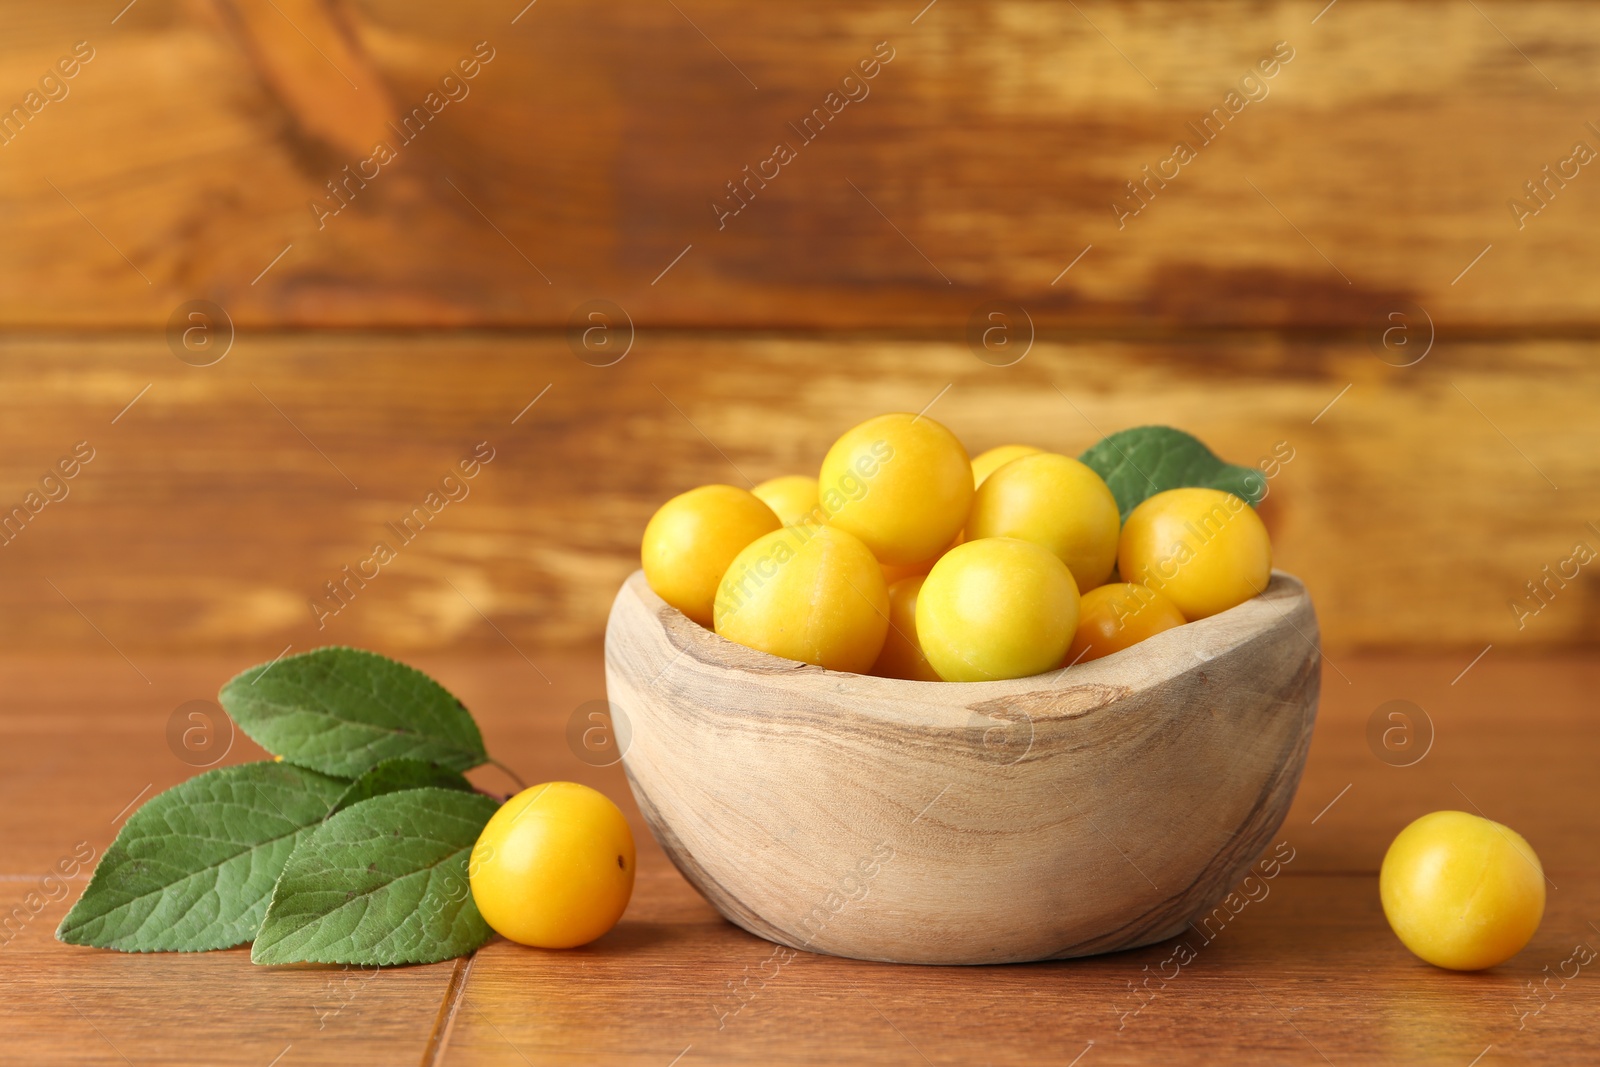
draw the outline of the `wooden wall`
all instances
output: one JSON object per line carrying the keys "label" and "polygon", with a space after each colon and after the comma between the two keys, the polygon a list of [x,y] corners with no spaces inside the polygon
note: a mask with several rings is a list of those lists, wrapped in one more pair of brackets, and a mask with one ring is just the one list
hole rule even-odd
{"label": "wooden wall", "polygon": [[[0,554],[0,641],[17,650],[231,651],[262,657],[331,640],[399,651],[521,648],[595,639],[652,507],[690,485],[812,469],[832,436],[863,416],[927,404],[976,449],[1018,438],[1075,453],[1106,431],[1158,420],[1190,428],[1240,463],[1292,447],[1267,505],[1282,564],[1310,582],[1329,646],[1541,647],[1596,641],[1600,565],[1585,568],[1520,625],[1510,602],[1583,540],[1600,551],[1598,222],[1600,182],[1573,146],[1600,147],[1600,11],[1579,2],[993,2],[737,4],[724,0],[427,5],[317,0],[140,0],[134,5],[14,5],[0,49],[0,107],[20,106],[0,139],[0,504],[11,507],[81,440],[96,455]],[[435,522],[319,630],[308,604],[480,440],[497,455]],[[633,348],[613,367],[564,332],[578,307],[609,300],[633,323]],[[233,324],[233,345],[215,366],[183,348],[173,315],[189,300],[214,301]],[[970,322],[993,301],[1012,305],[1014,363],[971,349]],[[408,142],[391,125],[421,106],[428,120]],[[777,175],[726,199],[746,165]],[[809,141],[793,127],[819,107],[828,121]],[[1226,125],[1205,144],[1193,129],[1216,109]],[[1127,193],[1146,165],[1177,175]],[[74,77],[46,78],[78,46]]]}

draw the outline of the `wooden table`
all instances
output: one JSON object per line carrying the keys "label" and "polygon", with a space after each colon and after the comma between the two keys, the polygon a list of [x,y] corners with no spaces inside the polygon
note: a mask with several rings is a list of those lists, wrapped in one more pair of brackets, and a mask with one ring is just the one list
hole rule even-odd
{"label": "wooden table", "polygon": [[[36,498],[0,558],[0,1064],[625,1063],[1424,1063],[1593,1062],[1600,977],[1557,977],[1576,944],[1600,945],[1594,803],[1597,584],[1587,575],[1531,601],[1529,584],[1600,535],[1600,359],[1600,180],[1568,161],[1600,138],[1600,7],[1571,0],[1198,0],[1151,2],[612,0],[223,0],[189,3],[20,4],[1,39],[0,513]],[[1108,431],[1154,422],[1184,427],[1242,464],[1292,453],[1264,508],[1279,565],[1308,581],[1329,651],[1323,713],[1299,799],[1279,837],[1295,858],[1155,993],[1175,944],[1075,963],[968,969],[889,967],[801,954],[774,972],[768,945],[721,921],[644,834],[619,769],[585,765],[564,739],[573,709],[604,694],[597,640],[613,590],[636,566],[639,531],[662,499],[696,485],[813,470],[833,437],[864,418],[932,404],[974,451],[1020,439],[1075,455]],[[438,675],[476,710],[493,752],[528,778],[585,780],[625,803],[641,842],[637,897],[619,929],[584,950],[548,955],[494,941],[468,962],[372,972],[253,968],[245,951],[137,957],[61,946],[50,935],[86,880],[47,877],[63,858],[102,852],[135,804],[194,772],[167,747],[169,718],[247,665],[333,641],[405,656]],[[1523,955],[1486,975],[1448,975],[1411,958],[1383,923],[1374,877],[1386,843],[1412,817],[1438,808],[1478,809],[1526,834],[1552,879],[1545,924]],[[501,458],[356,604],[323,629],[321,592],[481,441]],[[1425,707],[1437,734],[1415,766],[1375,755],[1368,721],[1395,698]],[[453,97],[419,137],[398,129],[440,87]],[[48,474],[79,443],[96,457],[67,487]],[[763,165],[777,139],[799,148],[778,179]],[[376,179],[366,164],[380,138],[400,146]],[[604,350],[587,339],[597,301],[610,315]],[[1175,139],[1204,153],[1171,177]]]}
{"label": "wooden table", "polygon": [[[1595,857],[1594,773],[1600,738],[1591,717],[1600,668],[1590,657],[1515,659],[1494,650],[1463,673],[1468,657],[1400,658],[1342,655],[1325,665],[1322,714],[1298,800],[1278,836],[1294,856],[1224,927],[1186,938],[1196,958],[1181,970],[1169,962],[1178,942],[1086,961],[985,968],[898,967],[802,954],[781,966],[768,961],[772,947],[726,923],[679,877],[642,827],[618,767],[592,768],[575,757],[564,738],[573,709],[604,694],[599,649],[524,649],[549,682],[521,658],[419,660],[476,711],[491,751],[530,781],[566,777],[602,788],[625,805],[640,840],[639,880],[631,908],[617,930],[585,949],[552,954],[493,940],[469,961],[380,971],[252,967],[245,951],[135,956],[55,943],[53,929],[86,880],[46,881],[53,864],[87,844],[102,852],[131,805],[193,772],[168,749],[165,726],[175,706],[210,694],[242,664],[223,660],[36,659],[0,663],[0,886],[9,920],[0,939],[1,1061],[34,1064],[428,1064],[965,1063],[1227,1063],[1492,1065],[1520,1061],[1593,1063],[1600,1012],[1600,977],[1557,977],[1577,944],[1600,945],[1600,866]],[[1519,829],[1541,854],[1550,882],[1546,920],[1525,952],[1483,974],[1450,974],[1418,962],[1388,932],[1378,904],[1375,873],[1388,839],[1414,816],[1441,808],[1476,810]],[[1425,757],[1408,768],[1382,761],[1368,744],[1368,718],[1392,698],[1425,708],[1435,735]],[[260,755],[240,736],[228,761]],[[1005,900],[994,901],[995,922],[1005,922]]]}

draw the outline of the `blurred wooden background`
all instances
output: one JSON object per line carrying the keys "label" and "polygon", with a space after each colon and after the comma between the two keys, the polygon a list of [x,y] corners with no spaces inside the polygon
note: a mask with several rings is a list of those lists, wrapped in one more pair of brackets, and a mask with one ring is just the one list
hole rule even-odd
{"label": "blurred wooden background", "polygon": [[[1076,454],[1104,432],[1152,421],[1181,425],[1243,464],[1292,448],[1267,504],[1281,563],[1313,588],[1328,647],[1536,648],[1596,642],[1600,559],[1518,612],[1511,605],[1583,543],[1600,552],[1600,288],[1593,284],[1600,182],[1574,145],[1600,146],[1600,11],[1582,3],[935,0],[761,4],[711,0],[426,4],[295,0],[116,0],[10,7],[0,65],[0,508],[61,489],[0,548],[0,640],[13,652],[155,652],[220,651],[254,660],[333,641],[397,652],[520,649],[595,640],[652,508],[691,485],[813,470],[832,436],[872,413],[930,408],[975,450],[1020,439]],[[387,532],[483,440],[496,456],[411,544]],[[311,606],[381,539],[398,555],[320,627]],[[623,311],[586,349],[567,324],[591,300]],[[968,340],[991,303],[1007,303],[1005,348]],[[200,299],[227,315],[184,343],[184,305]],[[81,440],[95,456],[65,483],[40,481]],[[783,143],[794,158],[730,196]],[[1226,126],[1206,144],[1193,131],[1216,108]],[[1197,149],[1172,178],[1174,142]]]}

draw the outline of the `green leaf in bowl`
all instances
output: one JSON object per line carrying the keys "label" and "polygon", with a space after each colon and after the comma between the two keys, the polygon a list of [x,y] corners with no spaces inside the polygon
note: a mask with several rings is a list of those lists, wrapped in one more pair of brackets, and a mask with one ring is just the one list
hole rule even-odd
{"label": "green leaf in bowl", "polygon": [[1193,435],[1166,426],[1144,426],[1119,431],[1104,438],[1083,453],[1079,460],[1096,471],[1106,482],[1116,500],[1123,519],[1142,501],[1160,492],[1176,488],[1199,487],[1219,489],[1234,494],[1254,506],[1265,496],[1266,478],[1259,470],[1226,463]]}
{"label": "green leaf in bowl", "polygon": [[421,671],[374,653],[345,647],[326,647],[249,669],[225,684],[218,697],[223,707],[255,742],[288,761],[323,773],[354,778],[387,759],[410,758],[436,763],[459,772],[485,763],[487,756],[479,730],[463,703]]}
{"label": "green leaf in bowl", "polygon": [[499,805],[481,794],[434,788],[418,788],[376,796],[332,816],[298,847],[280,877],[251,954],[257,964],[313,963],[387,965],[433,962],[471,953],[492,933],[473,903],[468,880],[468,858],[482,829]]}
{"label": "green leaf in bowl", "polygon": [[321,821],[350,782],[286,764],[266,761],[214,769],[158,794],[131,815],[97,867],[83,894],[61,923],[56,936],[67,943],[131,951],[197,951],[231,947],[250,940],[260,924],[276,879],[298,844]]}

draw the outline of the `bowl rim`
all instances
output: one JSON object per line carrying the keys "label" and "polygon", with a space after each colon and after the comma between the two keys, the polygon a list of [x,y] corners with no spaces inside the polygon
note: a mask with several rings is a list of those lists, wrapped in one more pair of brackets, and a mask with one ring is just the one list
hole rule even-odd
{"label": "bowl rim", "polygon": [[[754,649],[726,638],[692,620],[660,598],[649,586],[641,569],[634,571],[619,590],[618,605],[630,593],[636,597],[678,659],[689,654],[706,667],[752,676],[752,683],[789,689],[838,691],[845,684],[854,696],[872,701],[951,705],[965,710],[991,702],[997,706],[1026,694],[1056,692],[1062,695],[1062,712],[1088,692],[1098,692],[1108,699],[1136,688],[1144,689],[1205,668],[1208,663],[1274,631],[1292,627],[1316,657],[1321,658],[1320,638],[1310,597],[1301,579],[1275,568],[1264,592],[1222,612],[1162,632],[1111,655],[1021,678],[973,682],[921,681],[836,671]],[[617,616],[615,607],[607,629],[608,660]],[[1309,628],[1296,624],[1293,616],[1303,609],[1309,613]],[[1078,710],[1085,711],[1105,701],[1097,700]]]}

